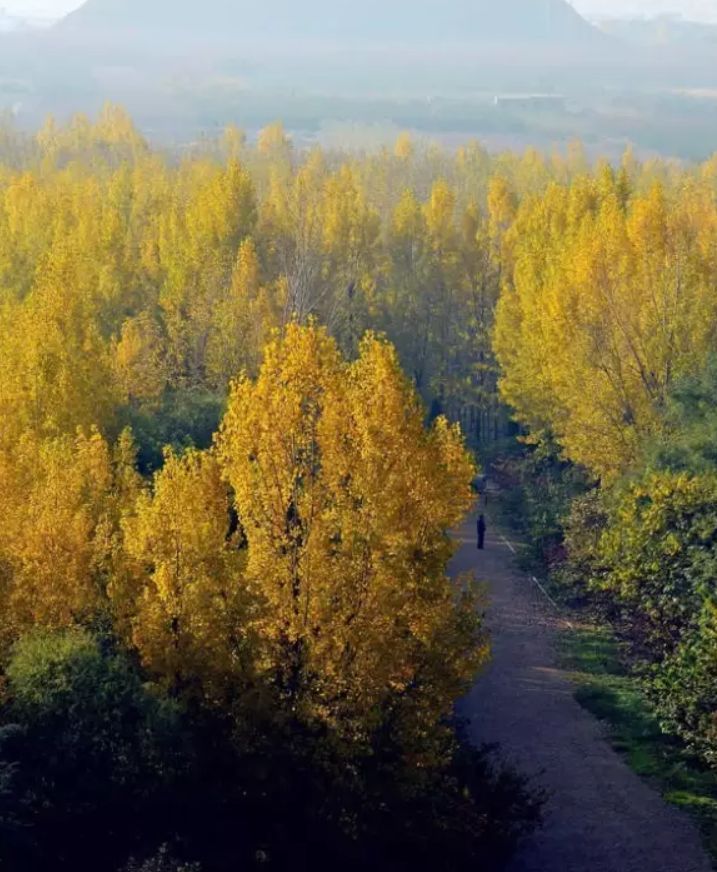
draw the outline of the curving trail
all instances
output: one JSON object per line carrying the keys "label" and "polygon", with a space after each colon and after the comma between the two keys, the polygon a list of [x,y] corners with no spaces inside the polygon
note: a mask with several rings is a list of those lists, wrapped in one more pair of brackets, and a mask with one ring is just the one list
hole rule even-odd
{"label": "curving trail", "polygon": [[500,533],[489,528],[486,552],[477,551],[474,515],[454,534],[461,547],[451,564],[451,574],[472,570],[489,588],[488,620],[493,642],[493,661],[462,705],[460,713],[470,719],[471,738],[478,744],[500,742],[504,756],[550,792],[543,828],[524,843],[509,872],[710,872],[712,867],[691,821],[664,801],[649,785],[633,773],[602,736],[600,724],[574,700],[569,679],[560,671],[553,645],[562,620],[527,575],[515,568],[513,554]]}

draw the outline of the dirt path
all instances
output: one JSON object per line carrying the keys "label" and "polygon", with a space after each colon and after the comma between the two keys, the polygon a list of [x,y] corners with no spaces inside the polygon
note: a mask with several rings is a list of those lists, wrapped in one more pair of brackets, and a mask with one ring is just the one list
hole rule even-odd
{"label": "dirt path", "polygon": [[499,742],[506,757],[545,787],[550,794],[544,827],[524,845],[509,872],[709,872],[712,868],[691,822],[677,810],[667,805],[651,787],[634,774],[603,738],[599,723],[573,699],[571,683],[559,669],[554,647],[561,620],[527,575],[517,570],[508,543],[494,530],[489,530],[486,552],[477,552],[474,517],[455,534],[461,545],[451,567],[452,573],[473,570],[490,588],[488,619],[493,639],[493,661],[463,705],[461,713],[471,720],[471,734],[476,743]]}

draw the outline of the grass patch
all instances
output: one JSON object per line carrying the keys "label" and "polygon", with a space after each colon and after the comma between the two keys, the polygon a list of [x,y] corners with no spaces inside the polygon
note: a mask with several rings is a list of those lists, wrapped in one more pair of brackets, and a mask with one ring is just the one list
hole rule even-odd
{"label": "grass patch", "polygon": [[483,508],[493,526],[499,529],[509,538],[516,549],[515,562],[517,567],[525,572],[534,574],[547,581],[548,575],[547,568],[541,548],[532,535],[524,511],[524,496],[518,488],[506,488],[496,493],[491,493],[488,506]]}
{"label": "grass patch", "polygon": [[580,704],[606,725],[609,739],[613,747],[624,756],[633,770],[641,776],[649,779],[661,793],[665,800],[690,814],[698,825],[708,851],[717,869],[717,774],[689,755],[679,741],[664,734],[642,690],[638,679],[627,672],[620,654],[619,643],[607,628],[581,628],[566,632],[561,641],[561,654],[564,667],[571,673],[576,685],[575,695]]}

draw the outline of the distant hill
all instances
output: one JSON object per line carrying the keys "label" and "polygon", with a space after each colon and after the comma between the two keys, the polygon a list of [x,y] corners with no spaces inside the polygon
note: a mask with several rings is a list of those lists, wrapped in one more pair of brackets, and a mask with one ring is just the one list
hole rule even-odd
{"label": "distant hill", "polygon": [[600,22],[601,29],[626,43],[651,47],[678,47],[714,50],[717,46],[717,25],[686,20],[677,17],[665,15],[649,19],[608,19]]}
{"label": "distant hill", "polygon": [[169,38],[180,36],[199,40],[217,36],[242,43],[257,39],[281,41],[332,41],[371,44],[399,43],[424,45],[440,41],[454,43],[560,45],[567,47],[599,42],[607,38],[579,15],[566,0],[350,0],[262,0],[89,0],[60,23],[59,28],[74,35],[130,32],[136,35],[162,32]]}
{"label": "distant hill", "polygon": [[495,94],[567,94],[621,81],[621,45],[582,18],[566,0],[89,0],[45,33],[0,35],[0,106],[19,106],[23,119],[41,119],[48,111],[60,116],[79,108],[89,113],[107,100],[123,104],[154,137],[215,128],[232,121],[252,131],[279,117],[291,128],[315,137],[325,124],[352,122],[459,133],[494,130],[511,135],[529,123],[494,109]]}

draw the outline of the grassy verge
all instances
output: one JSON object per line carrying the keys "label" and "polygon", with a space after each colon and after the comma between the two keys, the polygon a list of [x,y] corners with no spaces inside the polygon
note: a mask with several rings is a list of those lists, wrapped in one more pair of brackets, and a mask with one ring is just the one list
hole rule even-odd
{"label": "grassy verge", "polygon": [[706,847],[717,869],[717,773],[702,766],[681,747],[679,743],[662,733],[636,678],[628,674],[621,661],[618,642],[607,628],[581,628],[566,632],[561,641],[561,650],[564,666],[573,676],[576,684],[576,697],[580,704],[606,725],[609,739],[617,751],[624,755],[633,770],[653,783],[667,801],[691,815],[699,827]]}
{"label": "grassy verge", "polygon": [[491,493],[488,506],[484,509],[492,525],[496,527],[517,546],[516,562],[518,567],[525,572],[539,576],[543,579],[547,579],[547,568],[540,548],[531,535],[528,523],[522,508],[524,502],[523,493],[516,489],[504,489],[498,492]]}

